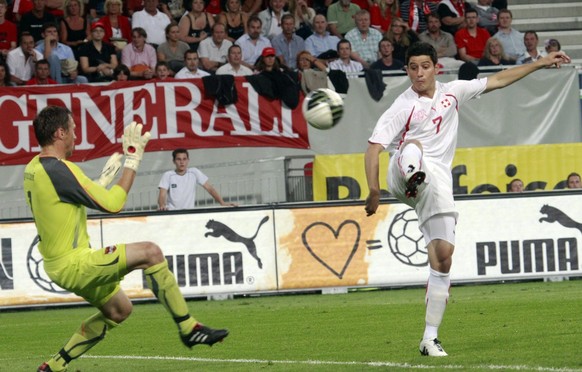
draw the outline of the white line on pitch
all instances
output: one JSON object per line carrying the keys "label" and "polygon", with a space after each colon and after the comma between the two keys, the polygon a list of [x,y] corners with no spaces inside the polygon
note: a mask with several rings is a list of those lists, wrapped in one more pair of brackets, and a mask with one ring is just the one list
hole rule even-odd
{"label": "white line on pitch", "polygon": [[537,371],[560,372],[578,372],[582,371],[581,369],[543,367],[505,365],[479,365],[475,366],[443,365],[436,366],[426,365],[414,365],[406,363],[384,362],[380,361],[374,362],[342,361],[306,360],[272,360],[250,359],[218,359],[206,358],[184,357],[152,356],[111,355],[113,356],[99,355],[85,355],[80,358],[87,359],[118,359],[141,360],[165,360],[186,361],[201,362],[224,363],[268,364],[286,364],[309,365],[328,365],[384,367],[427,369],[475,369],[529,371],[533,370]]}

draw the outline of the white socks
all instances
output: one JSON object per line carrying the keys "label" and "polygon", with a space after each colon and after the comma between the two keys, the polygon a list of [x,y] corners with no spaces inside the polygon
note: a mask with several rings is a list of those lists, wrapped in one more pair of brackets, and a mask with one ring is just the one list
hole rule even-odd
{"label": "white socks", "polygon": [[423,339],[433,339],[438,337],[438,328],[443,318],[449,296],[450,278],[449,273],[441,273],[431,268],[428,280],[425,300],[426,302],[426,326]]}
{"label": "white socks", "polygon": [[399,164],[402,174],[406,176],[407,181],[412,175],[420,170],[422,156],[422,152],[420,148],[414,144],[410,143],[405,146],[400,155],[399,160]]}

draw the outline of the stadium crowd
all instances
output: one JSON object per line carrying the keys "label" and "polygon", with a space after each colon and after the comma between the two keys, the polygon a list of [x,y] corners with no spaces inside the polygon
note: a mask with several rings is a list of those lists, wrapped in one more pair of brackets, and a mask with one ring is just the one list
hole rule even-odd
{"label": "stadium crowd", "polygon": [[[549,51],[561,49],[559,41],[554,39],[545,41],[545,50],[538,48],[538,35],[533,30],[522,33],[511,27],[513,17],[507,1],[485,0],[288,0],[89,0],[0,0],[0,69],[3,73],[2,86],[61,84],[131,80],[195,78],[216,74],[253,75],[264,73],[265,59],[271,57],[273,49],[277,68],[301,83],[306,69],[328,73],[334,69],[349,74],[371,69],[402,71],[406,50],[412,43],[421,40],[432,44],[438,52],[440,68],[457,69],[464,64],[483,66],[500,66],[529,63],[540,58]],[[337,90],[337,83],[347,84],[334,73],[329,79],[328,86]],[[310,54],[310,66],[299,66],[299,56]],[[47,64],[50,76],[44,77]],[[303,80],[303,91],[309,90]]]}

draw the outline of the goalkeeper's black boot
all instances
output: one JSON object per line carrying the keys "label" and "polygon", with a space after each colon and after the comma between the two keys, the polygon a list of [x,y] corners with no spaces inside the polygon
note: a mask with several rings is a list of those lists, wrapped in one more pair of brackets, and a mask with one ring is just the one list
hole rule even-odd
{"label": "goalkeeper's black boot", "polygon": [[408,198],[414,198],[416,197],[418,192],[418,188],[424,181],[426,177],[425,173],[421,171],[419,171],[415,173],[408,179],[406,186],[405,196]]}
{"label": "goalkeeper's black boot", "polygon": [[216,330],[205,326],[200,323],[197,323],[192,330],[188,335],[182,335],[181,338],[182,341],[187,347],[191,348],[196,345],[203,344],[211,346],[217,342],[221,342],[224,338],[228,336],[229,332],[225,329]]}

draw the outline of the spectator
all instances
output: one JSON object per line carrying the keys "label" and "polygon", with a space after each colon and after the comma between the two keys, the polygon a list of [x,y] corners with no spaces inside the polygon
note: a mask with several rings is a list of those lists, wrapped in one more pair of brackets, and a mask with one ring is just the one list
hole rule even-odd
{"label": "spectator", "polygon": [[270,40],[261,35],[262,21],[256,16],[251,16],[248,21],[247,27],[248,33],[237,39],[235,43],[241,47],[243,59],[242,64],[251,69],[254,69],[254,66],[257,60],[261,55],[264,48],[272,46]]}
{"label": "spectator", "polygon": [[208,177],[198,169],[194,167],[188,169],[189,161],[189,155],[187,149],[177,149],[172,152],[172,156],[175,169],[164,173],[160,181],[159,186],[158,209],[162,211],[167,210],[193,209],[195,207],[196,193],[196,185],[201,185],[213,198],[217,202],[223,206],[237,206],[237,204],[225,202],[220,195],[210,183]]}
{"label": "spectator", "polygon": [[92,24],[91,40],[83,45],[79,48],[80,64],[82,73],[89,79],[89,82],[98,82],[111,81],[113,78],[113,70],[117,67],[118,63],[117,55],[115,49],[111,44],[103,42],[105,34],[105,27],[100,21]]}
{"label": "spectator", "polygon": [[510,62],[505,55],[501,42],[496,38],[489,38],[486,44],[483,56],[479,61],[478,66],[482,67],[487,66],[493,66],[506,65],[504,66],[515,64]]}
{"label": "spectator", "polygon": [[15,24],[11,22],[6,19],[6,14],[8,9],[8,5],[6,0],[0,0],[0,60],[4,62],[9,52],[17,47],[17,28]]}
{"label": "spectator", "polygon": [[406,51],[411,45],[419,40],[417,35],[415,32],[408,29],[408,25],[400,18],[394,18],[392,22],[390,30],[386,33],[386,37],[390,40],[394,48],[393,57],[401,61],[405,60]]}
{"label": "spectator", "polygon": [[7,64],[3,61],[0,61],[0,87],[9,87],[14,86],[13,82],[12,81],[10,71]]}
{"label": "spectator", "polygon": [[[339,58],[329,63],[329,68],[333,70],[340,70],[346,73],[356,73],[364,70],[363,65],[359,62],[351,60],[352,51],[351,44],[348,39],[343,39],[338,43],[337,50]],[[357,77],[357,75],[353,76],[347,76],[350,77]]]}
{"label": "spectator", "polygon": [[84,15],[84,2],[80,0],[65,0],[64,17],[61,21],[60,26],[60,42],[70,47],[74,54],[76,59],[78,59],[78,47],[90,38],[90,23]]}
{"label": "spectator", "polygon": [[242,11],[248,14],[251,16],[257,15],[258,13],[264,9],[263,2],[262,0],[243,0],[242,3]]}
{"label": "spectator", "polygon": [[508,186],[508,192],[515,192],[520,193],[524,191],[524,185],[522,181],[522,180],[516,178],[511,181]]}
{"label": "spectator", "polygon": [[408,28],[418,34],[425,31],[428,26],[428,15],[433,12],[436,12],[438,4],[434,1],[426,0],[404,0],[401,5],[400,17],[408,24]]}
{"label": "spectator", "polygon": [[227,40],[234,42],[247,32],[247,23],[249,18],[248,14],[242,11],[241,0],[226,0],[225,5],[225,9],[219,16],[217,22],[226,25]]}
{"label": "spectator", "polygon": [[518,57],[524,54],[526,50],[524,43],[524,35],[511,27],[512,21],[512,14],[510,10],[506,9],[499,10],[499,26],[498,31],[493,37],[500,39],[508,59],[514,63]]}
{"label": "spectator", "polygon": [[334,88],[328,77],[327,67],[324,63],[309,52],[305,50],[300,52],[297,56],[296,64],[300,74],[300,82],[302,91],[306,94],[313,90],[324,88]]}
{"label": "spectator", "polygon": [[576,173],[577,172],[573,172],[568,175],[567,180],[567,188],[570,189],[577,189],[582,188],[581,178],[580,174]]}
{"label": "spectator", "polygon": [[99,19],[99,23],[103,25],[104,31],[104,36],[101,42],[114,44],[115,51],[120,52],[126,45],[132,41],[131,24],[129,18],[123,15],[122,14],[122,0],[106,0],[104,5],[105,15]]}
{"label": "spectator", "polygon": [[123,64],[119,64],[113,71],[113,79],[116,81],[126,81],[130,80],[130,72],[129,67]]}
{"label": "spectator", "polygon": [[477,26],[478,22],[478,15],[475,9],[471,9],[466,12],[466,27],[460,29],[454,37],[457,47],[459,59],[466,62],[472,62],[477,64],[483,55],[487,41],[490,37],[490,34],[484,29]]}
{"label": "spectator", "polygon": [[35,43],[42,39],[42,28],[45,23],[52,23],[56,22],[56,18],[50,13],[48,11],[46,7],[46,0],[33,0],[33,7],[31,11],[26,13],[22,15],[19,25],[20,32],[29,32],[33,36]]}
{"label": "spectator", "polygon": [[451,34],[441,30],[440,16],[435,12],[432,13],[427,16],[428,22],[427,30],[420,34],[419,37],[420,41],[426,42],[434,47],[437,52],[438,62],[443,68],[457,68],[464,62],[454,59],[457,53],[457,49],[454,38]]}
{"label": "spectator", "polygon": [[[304,40],[313,34],[313,24],[314,18],[316,14],[315,10],[308,5],[307,0],[289,0],[288,5],[290,15],[291,13],[294,17],[295,23],[295,34],[300,37]],[[295,60],[297,56],[293,56],[293,60]]]}
{"label": "spectator", "polygon": [[165,29],[166,41],[157,47],[157,57],[158,61],[163,61],[167,63],[171,71],[172,76],[184,67],[184,53],[190,49],[188,44],[180,40],[179,39],[179,28],[177,23],[171,22]]}
{"label": "spectator", "polygon": [[199,43],[210,35],[212,27],[214,23],[214,17],[206,12],[205,11],[205,4],[204,0],[188,0],[186,9],[189,11],[180,20],[179,24],[180,36],[180,40],[189,44],[191,50],[197,51]]}
{"label": "spectator", "polygon": [[157,63],[156,52],[153,46],[147,43],[148,34],[142,27],[135,27],[132,31],[132,42],[122,49],[122,54],[121,63],[129,67],[131,77],[135,79],[143,79],[148,80],[153,78],[156,64]]}
{"label": "spectator", "polygon": [[183,0],[162,0],[160,3],[160,10],[173,22],[178,23],[183,15],[187,12],[185,8]]}
{"label": "spectator", "polygon": [[297,54],[301,51],[305,49],[305,41],[294,33],[296,23],[293,14],[290,13],[283,15],[281,23],[282,33],[274,37],[271,42],[281,62],[291,69],[296,69],[297,67],[296,62]]}
{"label": "spectator", "polygon": [[379,31],[383,34],[389,30],[392,19],[400,16],[400,9],[398,0],[373,0],[371,5],[369,9],[370,14],[371,26]]}
{"label": "spectator", "polygon": [[526,52],[518,58],[516,64],[524,64],[531,63],[538,60],[547,54],[543,51],[539,51],[537,47],[539,42],[538,36],[536,32],[531,30],[524,33],[524,43],[526,50]]}
{"label": "spectator", "polygon": [[228,49],[227,63],[216,70],[216,75],[222,75],[245,76],[252,75],[253,71],[249,68],[241,64],[242,58],[242,51],[239,45],[233,44]]}
{"label": "spectator", "polygon": [[57,83],[56,81],[50,78],[50,66],[49,61],[45,59],[41,59],[36,62],[35,69],[35,76],[26,82],[26,85],[56,85]]}
{"label": "spectator", "polygon": [[560,42],[556,39],[549,39],[544,43],[546,52],[549,53],[556,51],[560,51],[561,50],[561,46]]}
{"label": "spectator", "polygon": [[172,76],[171,75],[171,71],[168,65],[165,61],[158,61],[158,62],[155,67],[155,76],[157,81],[167,81],[174,80]]}
{"label": "spectator", "polygon": [[105,0],[89,0],[88,5],[88,22],[93,23],[97,21],[106,14],[105,5]]}
{"label": "spectator", "polygon": [[78,64],[77,60],[73,59],[67,59],[61,60],[61,64],[62,84],[79,84],[88,83],[88,79],[85,76],[79,75]]}
{"label": "spectator", "polygon": [[221,4],[224,0],[205,0],[206,8],[205,7],[206,12],[213,16],[214,20],[216,20],[216,19],[221,12]]}
{"label": "spectator", "polygon": [[442,27],[443,31],[450,33],[454,36],[456,32],[466,26],[465,15],[465,11],[468,10],[468,4],[466,4],[465,0],[441,0],[437,8],[437,11],[441,18]]}
{"label": "spectator", "polygon": [[498,16],[499,10],[492,6],[492,0],[478,0],[477,4],[474,7],[478,14],[479,18],[478,26],[486,29],[492,37],[497,31],[498,25]]}
{"label": "spectator", "polygon": [[385,38],[380,41],[378,45],[380,53],[380,59],[379,59],[370,65],[370,69],[376,69],[385,71],[404,70],[404,64],[402,61],[393,58],[393,54],[394,48],[391,41]]}
{"label": "spectator", "polygon": [[274,36],[278,35],[282,32],[281,25],[282,15],[289,13],[284,8],[286,4],[286,0],[269,0],[269,6],[264,10],[259,13],[258,16],[261,20],[262,24],[262,28],[261,33],[270,40],[272,40]]}
{"label": "spectator", "polygon": [[225,26],[220,23],[215,23],[212,28],[212,37],[205,39],[200,43],[198,53],[202,67],[205,71],[214,73],[218,68],[227,62],[228,49],[233,43],[225,39],[226,35]]}
{"label": "spectator", "polygon": [[158,10],[159,0],[144,0],[144,9],[140,11],[135,12],[132,17],[132,27],[135,28],[140,27],[147,33],[148,37],[147,42],[157,48],[158,46],[166,41],[164,29],[171,23],[171,18],[164,13]]}
{"label": "spectator", "polygon": [[364,68],[368,68],[370,64],[376,61],[378,57],[378,44],[383,37],[379,31],[373,28],[370,28],[370,13],[366,10],[359,10],[355,16],[355,21],[356,27],[345,34],[345,39],[349,40],[353,49],[351,58],[356,61],[360,62]]}
{"label": "spectator", "polygon": [[355,25],[354,18],[356,14],[361,8],[349,0],[338,0],[338,1],[329,5],[327,13],[328,24],[330,33],[342,39],[346,33],[352,29]]}
{"label": "spectator", "polygon": [[7,56],[6,63],[10,71],[12,82],[18,85],[24,85],[34,74],[36,61],[41,60],[44,56],[34,48],[35,43],[32,35],[28,32],[22,32],[20,36],[20,47],[10,51]]}
{"label": "spectator", "polygon": [[305,40],[305,49],[313,56],[317,57],[326,52],[331,51],[337,51],[337,45],[340,40],[337,36],[330,34],[327,30],[328,23],[324,14],[317,14],[314,19],[314,34],[309,37]]}
{"label": "spectator", "polygon": [[63,82],[61,65],[61,61],[69,59],[75,59],[74,53],[70,47],[62,43],[58,42],[59,38],[57,24],[55,23],[48,23],[44,25],[42,33],[43,41],[37,44],[36,50],[43,54],[44,58],[48,60],[51,69],[50,74],[51,78],[59,84]]}
{"label": "spectator", "polygon": [[175,76],[176,79],[182,79],[201,78],[205,76],[209,76],[209,73],[198,68],[199,60],[197,52],[193,50],[190,50],[185,53],[185,67],[180,70]]}

